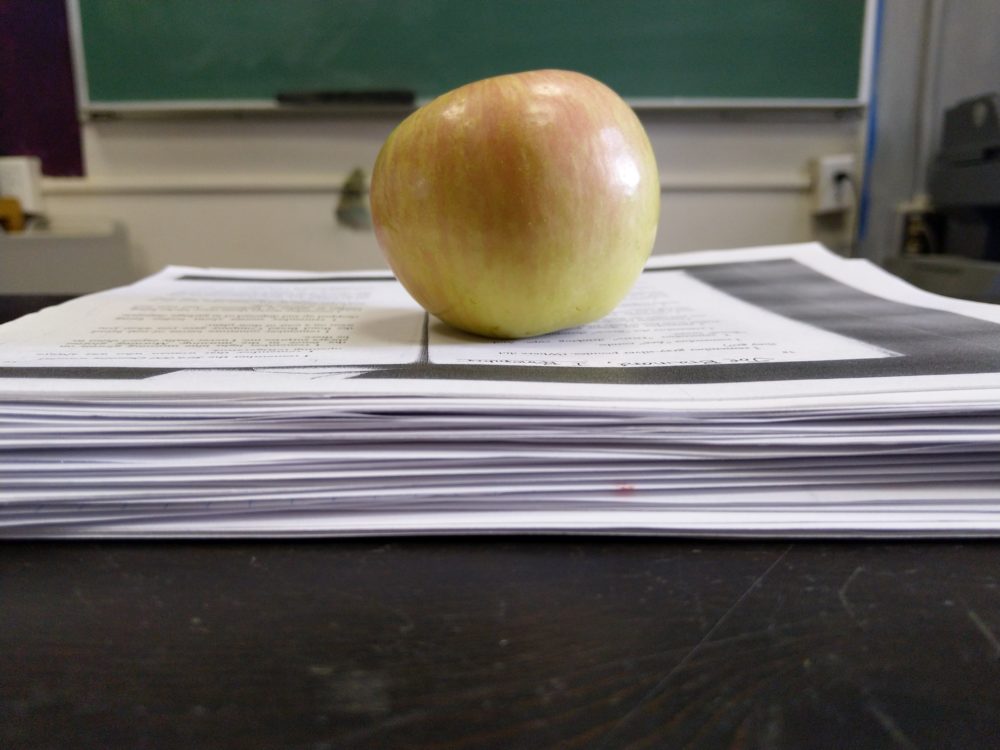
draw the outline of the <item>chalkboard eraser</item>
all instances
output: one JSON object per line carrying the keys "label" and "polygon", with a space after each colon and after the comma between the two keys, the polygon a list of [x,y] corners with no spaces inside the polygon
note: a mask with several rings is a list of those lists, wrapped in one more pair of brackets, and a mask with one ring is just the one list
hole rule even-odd
{"label": "chalkboard eraser", "polygon": [[276,95],[276,99],[279,104],[291,106],[337,106],[341,105],[352,106],[413,106],[416,100],[414,92],[403,90],[365,90],[331,91],[322,90],[318,91],[304,91],[282,92]]}

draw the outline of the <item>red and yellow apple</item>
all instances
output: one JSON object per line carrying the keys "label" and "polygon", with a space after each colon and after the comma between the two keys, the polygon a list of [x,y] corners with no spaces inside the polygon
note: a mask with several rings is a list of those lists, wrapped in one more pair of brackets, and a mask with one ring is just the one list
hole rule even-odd
{"label": "red and yellow apple", "polygon": [[652,249],[659,217],[660,185],[654,154],[645,130],[631,108],[612,89],[584,74],[558,70],[539,70],[484,79],[445,93],[411,114],[389,136],[376,159],[371,182],[371,212],[377,240],[393,272],[415,300],[430,313],[458,329],[489,337],[517,339],[588,323],[609,313],[632,287]]}

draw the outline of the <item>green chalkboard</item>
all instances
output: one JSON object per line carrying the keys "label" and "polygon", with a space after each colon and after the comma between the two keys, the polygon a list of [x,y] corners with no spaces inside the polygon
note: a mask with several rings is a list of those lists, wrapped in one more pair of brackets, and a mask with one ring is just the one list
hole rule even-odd
{"label": "green chalkboard", "polygon": [[505,72],[546,67],[574,69],[596,76],[630,99],[857,99],[866,0],[86,0],[77,0],[89,104],[272,100],[281,92],[308,90],[349,91],[403,89],[425,99],[471,80]]}

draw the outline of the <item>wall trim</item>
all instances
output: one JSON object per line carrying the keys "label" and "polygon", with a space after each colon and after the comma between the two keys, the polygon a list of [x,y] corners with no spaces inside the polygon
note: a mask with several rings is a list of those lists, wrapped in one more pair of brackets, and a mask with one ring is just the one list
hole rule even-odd
{"label": "wall trim", "polygon": [[[42,183],[43,194],[53,196],[118,196],[141,195],[230,194],[306,193],[338,194],[347,174],[333,174],[323,175],[187,175],[147,177],[143,176],[96,176],[81,178],[43,178]],[[661,178],[661,190],[666,193],[757,192],[808,192],[811,188],[811,179],[806,172],[768,175],[750,174],[669,175]]]}

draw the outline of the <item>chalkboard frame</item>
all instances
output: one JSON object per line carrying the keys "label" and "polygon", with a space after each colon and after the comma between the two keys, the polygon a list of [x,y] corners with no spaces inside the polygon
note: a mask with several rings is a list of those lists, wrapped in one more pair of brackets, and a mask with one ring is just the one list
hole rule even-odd
{"label": "chalkboard frame", "polygon": [[[80,0],[66,0],[70,27],[78,106],[82,117],[153,116],[235,114],[254,114],[265,115],[387,112],[391,113],[406,112],[429,101],[434,95],[417,97],[413,105],[367,103],[325,104],[321,103],[305,107],[284,105],[275,98],[245,98],[145,100],[92,99],[89,85]],[[874,58],[877,9],[882,0],[864,0],[864,15],[862,23],[856,94],[851,97],[761,97],[630,96],[626,93],[625,98],[633,108],[639,110],[726,111],[790,110],[829,111],[837,114],[862,111],[869,103]]]}

